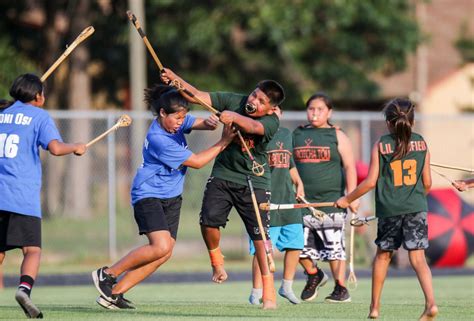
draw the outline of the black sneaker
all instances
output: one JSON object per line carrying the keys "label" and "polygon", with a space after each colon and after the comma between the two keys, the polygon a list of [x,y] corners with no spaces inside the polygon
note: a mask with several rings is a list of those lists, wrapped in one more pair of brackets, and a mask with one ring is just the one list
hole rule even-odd
{"label": "black sneaker", "polygon": [[97,270],[92,272],[92,276],[94,284],[97,289],[101,295],[105,298],[110,301],[114,301],[112,299],[112,289],[114,285],[116,282],[116,278],[106,273],[105,270],[108,267],[102,267]]}
{"label": "black sneaker", "polygon": [[351,302],[351,298],[348,291],[346,287],[339,285],[339,283],[336,283],[335,287],[332,293],[328,296],[325,299],[326,302],[337,303]]}
{"label": "black sneaker", "polygon": [[25,314],[28,318],[36,318],[40,319],[44,318],[42,313],[35,305],[32,301],[28,294],[20,289],[18,289],[15,295],[15,298],[18,303],[23,310]]}
{"label": "black sneaker", "polygon": [[136,309],[132,304],[131,306],[131,301],[128,300],[123,297],[123,294],[118,294],[116,295],[112,295],[112,297],[113,301],[109,301],[109,300],[102,296],[99,296],[96,300],[97,303],[101,306],[107,309],[117,310],[120,309]]}
{"label": "black sneaker", "polygon": [[308,274],[306,271],[305,273],[307,276],[307,281],[305,286],[301,294],[301,299],[305,301],[310,301],[317,297],[319,287],[323,286],[327,283],[328,279],[328,277],[323,271],[323,270],[318,268],[318,270],[316,274]]}

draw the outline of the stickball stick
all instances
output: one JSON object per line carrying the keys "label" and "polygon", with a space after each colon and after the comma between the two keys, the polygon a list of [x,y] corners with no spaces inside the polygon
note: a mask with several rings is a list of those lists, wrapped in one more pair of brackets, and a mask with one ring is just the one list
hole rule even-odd
{"label": "stickball stick", "polygon": [[[349,268],[348,285],[349,285],[351,289],[355,290],[357,287],[357,278],[355,274],[354,267],[354,241],[355,227],[351,224],[350,231],[350,245]],[[355,214],[356,213],[352,212],[352,217],[351,221],[355,218]]]}
{"label": "stickball stick", "polygon": [[248,184],[251,194],[252,201],[255,213],[257,219],[258,227],[262,236],[262,238],[267,258],[267,261],[270,272],[274,273],[276,269],[272,254],[272,250],[267,241],[266,234],[261,218],[259,209],[252,182],[250,176],[247,176],[247,180]]}
{"label": "stickball stick", "polygon": [[352,220],[351,218],[350,225],[352,226],[359,227],[365,224],[367,224],[371,221],[376,219],[377,218],[376,216],[372,216],[364,217],[355,216]]}
{"label": "stickball stick", "polygon": [[449,169],[462,171],[472,173],[474,173],[474,169],[470,168],[459,167],[453,166],[437,163],[435,163],[431,162],[430,165],[436,167],[445,168]]}
{"label": "stickball stick", "polygon": [[259,204],[259,208],[266,211],[271,210],[285,210],[303,208],[310,208],[323,207],[332,206],[335,204],[332,202],[323,202],[321,203],[310,203],[304,204],[306,203],[286,204],[261,203]]}
{"label": "stickball stick", "polygon": [[[298,199],[308,206],[308,207],[312,213],[317,219],[322,220],[325,214],[323,211],[317,210],[314,206],[308,205],[312,203],[310,203],[302,196],[298,196]],[[331,204],[325,206],[332,206],[335,204],[333,203],[319,203],[322,204]]]}
{"label": "stickball stick", "polygon": [[118,129],[120,127],[129,127],[132,122],[132,121],[131,117],[125,114],[119,118],[119,119],[116,124],[106,131],[97,137],[86,144],[86,147],[89,147],[103,138],[113,131]]}
{"label": "stickball stick", "polygon": [[71,44],[67,46],[65,51],[63,53],[53,64],[41,77],[41,81],[44,82],[55,69],[61,64],[76,47],[94,33],[95,30],[93,26],[88,26],[90,27],[85,28],[79,35]]}

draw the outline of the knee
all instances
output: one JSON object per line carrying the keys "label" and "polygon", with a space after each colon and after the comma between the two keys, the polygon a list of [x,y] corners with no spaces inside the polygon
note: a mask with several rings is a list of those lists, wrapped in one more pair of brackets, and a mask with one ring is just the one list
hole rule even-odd
{"label": "knee", "polygon": [[379,251],[376,256],[376,260],[386,261],[390,262],[392,258],[393,254],[393,252],[391,251]]}
{"label": "knee", "polygon": [[151,245],[153,255],[156,259],[161,258],[167,256],[171,256],[172,250],[173,249],[172,242],[170,239],[165,239],[161,241]]}
{"label": "knee", "polygon": [[409,251],[409,259],[411,264],[413,268],[416,268],[421,266],[426,265],[426,260],[424,255],[424,251]]}
{"label": "knee", "polygon": [[41,255],[41,248],[39,247],[25,247],[24,246],[23,251],[24,256],[31,255]]}

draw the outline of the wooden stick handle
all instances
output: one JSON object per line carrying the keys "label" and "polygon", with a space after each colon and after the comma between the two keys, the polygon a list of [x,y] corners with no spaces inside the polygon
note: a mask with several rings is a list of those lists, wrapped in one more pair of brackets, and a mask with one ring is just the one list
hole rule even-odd
{"label": "wooden stick handle", "polygon": [[127,14],[127,15],[129,19],[132,23],[142,38],[147,48],[158,67],[160,71],[161,72],[162,72],[164,68],[155,51],[148,40],[146,35],[142,28],[141,27],[139,22],[135,15],[129,10],[128,9]]}
{"label": "wooden stick handle", "polygon": [[88,147],[94,144],[106,136],[110,133],[115,130],[120,126],[119,124],[115,124],[115,125],[97,137],[86,144],[86,147]]}
{"label": "wooden stick handle", "polygon": [[90,26],[86,28],[79,34],[79,36],[69,45],[68,45],[66,49],[63,53],[53,64],[41,77],[41,81],[44,82],[57,67],[62,63],[77,46],[91,35],[93,34],[95,30],[94,27]]}
{"label": "wooden stick handle", "polygon": [[302,203],[290,204],[279,204],[265,203],[261,203],[259,204],[259,208],[266,211],[271,210],[286,210],[302,208],[310,208],[325,207],[334,206],[334,202],[323,202],[319,203],[306,203],[300,204]]}
{"label": "wooden stick handle", "polygon": [[435,163],[431,162],[430,165],[436,167],[445,168],[449,169],[462,171],[472,173],[474,173],[474,169],[470,168],[466,168],[453,166],[437,163]]}
{"label": "wooden stick handle", "polygon": [[259,208],[258,205],[253,187],[250,176],[247,176],[247,180],[249,188],[251,193],[251,197],[256,217],[259,229],[262,236],[262,239],[264,243],[266,255],[267,255],[267,260],[269,267],[270,272],[274,273],[276,269],[274,261],[271,252],[271,248],[269,249],[268,247],[265,229],[264,229],[260,214]]}

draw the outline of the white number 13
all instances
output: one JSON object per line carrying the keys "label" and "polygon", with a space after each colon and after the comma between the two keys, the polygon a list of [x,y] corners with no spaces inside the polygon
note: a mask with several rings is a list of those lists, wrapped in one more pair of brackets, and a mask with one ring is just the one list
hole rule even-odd
{"label": "white number 13", "polygon": [[7,134],[0,134],[0,157],[12,158],[16,157],[18,152],[19,136],[15,134],[12,134],[7,136]]}

